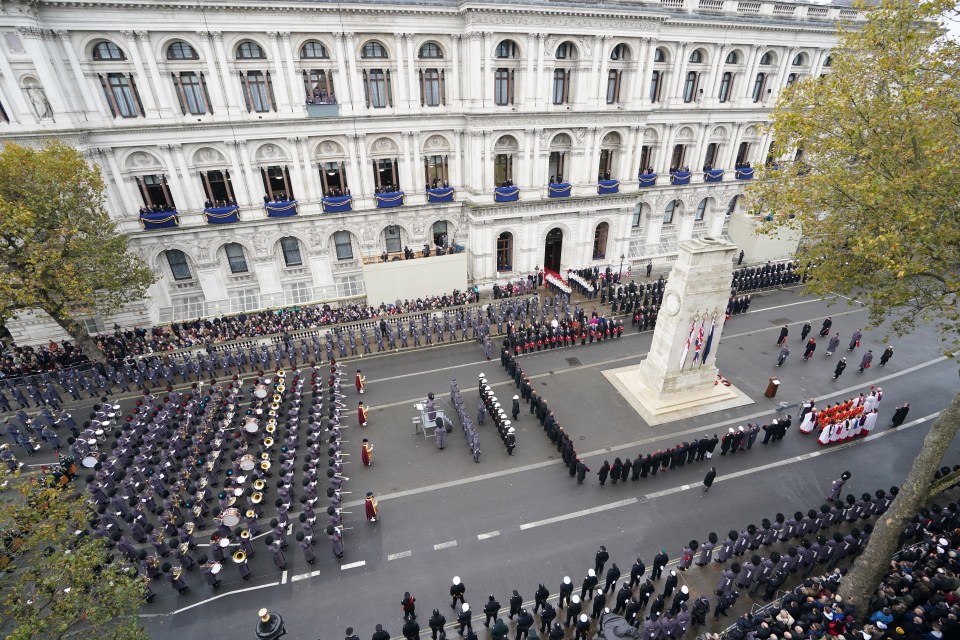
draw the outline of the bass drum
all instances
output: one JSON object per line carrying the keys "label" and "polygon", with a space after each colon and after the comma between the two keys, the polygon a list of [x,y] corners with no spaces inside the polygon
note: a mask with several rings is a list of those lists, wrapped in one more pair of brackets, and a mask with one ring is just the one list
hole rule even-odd
{"label": "bass drum", "polygon": [[82,458],[81,463],[84,468],[93,468],[99,463],[100,455],[102,455],[98,452],[92,452]]}

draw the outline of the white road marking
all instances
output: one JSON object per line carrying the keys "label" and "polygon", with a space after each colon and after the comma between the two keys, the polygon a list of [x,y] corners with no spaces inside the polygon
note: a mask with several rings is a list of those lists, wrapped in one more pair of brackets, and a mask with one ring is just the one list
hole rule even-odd
{"label": "white road marking", "polygon": [[412,551],[410,550],[397,553],[388,555],[387,560],[390,561],[412,556]]}
{"label": "white road marking", "polygon": [[434,545],[434,550],[440,550],[457,546],[457,540],[452,540],[454,541],[450,541],[437,544]]}
{"label": "white road marking", "polygon": [[483,540],[499,536],[501,531],[498,530],[490,532],[477,535],[478,540]]}
{"label": "white road marking", "polygon": [[361,561],[345,564],[340,567],[342,571],[346,570],[365,566],[365,561],[361,560]]}
{"label": "white road marking", "polygon": [[173,614],[178,614],[199,606],[224,597],[246,592],[277,586],[281,583],[277,582],[272,582],[266,584],[249,587],[219,594],[206,599],[171,612]]}
{"label": "white road marking", "polygon": [[524,530],[547,525],[593,514],[634,504],[638,502],[638,497],[631,498],[575,512],[520,525],[520,530]]}
{"label": "white road marking", "polygon": [[[810,459],[838,451],[870,441],[895,434],[902,431],[919,425],[936,418],[940,412],[937,412],[907,423],[893,430],[893,428],[845,443],[826,447],[815,451],[790,458],[716,477],[715,483],[730,480],[786,465]],[[645,495],[646,499],[653,499],[692,489],[701,486],[700,482],[678,486]]]}
{"label": "white road marking", "polygon": [[288,572],[287,570],[283,570],[280,584],[286,584],[288,579]]}
{"label": "white road marking", "polygon": [[835,296],[828,296],[826,297],[801,301],[780,305],[768,307],[758,308],[749,311],[746,313],[756,313],[773,310],[810,303],[824,301],[830,299]]}
{"label": "white road marking", "polygon": [[[664,440],[674,441],[678,436],[711,432],[730,425],[742,424],[760,418],[773,416],[776,407],[771,407],[766,410],[716,423],[650,437],[646,439],[587,452],[579,455],[584,459],[627,449],[634,449]],[[547,460],[522,466],[402,491],[378,496],[379,501],[394,499],[446,489],[462,485],[465,482],[477,482],[562,464],[562,460]],[[877,385],[889,380],[897,378],[948,360],[944,355],[894,373],[846,388],[837,390],[813,399],[819,401],[860,391],[868,384]],[[646,354],[638,354],[586,365],[580,368],[596,367],[628,359],[640,357]],[[354,507],[363,505],[362,499],[345,503],[345,507]],[[492,384],[491,386],[513,384],[513,380]],[[401,405],[409,404],[413,400],[395,403]],[[747,333],[773,330],[775,327]],[[532,378],[544,377],[550,374],[543,374]],[[738,334],[730,337],[740,337],[746,334]]]}
{"label": "white road marking", "polygon": [[297,575],[293,576],[290,581],[292,582],[296,582],[318,576],[320,575],[321,571],[317,570],[311,572]]}

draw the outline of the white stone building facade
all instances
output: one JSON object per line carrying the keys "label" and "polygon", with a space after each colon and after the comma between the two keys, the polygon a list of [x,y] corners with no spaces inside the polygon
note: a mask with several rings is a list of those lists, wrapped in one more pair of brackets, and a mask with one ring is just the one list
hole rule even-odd
{"label": "white stone building facade", "polygon": [[[52,136],[79,147],[103,171],[109,212],[160,277],[146,300],[114,318],[90,319],[89,327],[147,323],[335,298],[363,293],[362,260],[407,246],[418,249],[443,235],[469,252],[470,278],[481,286],[547,265],[557,270],[594,264],[638,267],[675,258],[678,240],[722,233],[744,184],[734,173],[736,163],[764,163],[773,142],[763,126],[780,91],[787,83],[828,73],[837,20],[857,20],[856,11],[836,4],[756,0],[650,0],[611,2],[390,2],[222,1],[214,3],[5,0],[0,8],[0,136],[29,145]],[[177,210],[177,228],[144,229],[137,210],[154,204]],[[229,224],[210,224],[205,205],[234,198],[240,220]],[[44,323],[26,313],[10,327],[19,340],[45,337]],[[268,218],[263,195],[296,199],[295,217]],[[337,189],[350,189],[352,210],[325,214],[321,197]],[[378,209],[374,191],[394,184],[404,193],[403,206]],[[429,203],[425,186],[435,179],[454,189],[453,202]],[[508,179],[517,202],[495,202],[495,187]],[[690,167],[690,184],[671,185],[671,167]],[[598,179],[608,173],[618,193],[598,194]],[[654,186],[641,186],[637,176],[651,166],[658,177]],[[704,165],[725,171],[721,181],[705,182]],[[548,197],[562,175],[564,197]]]}

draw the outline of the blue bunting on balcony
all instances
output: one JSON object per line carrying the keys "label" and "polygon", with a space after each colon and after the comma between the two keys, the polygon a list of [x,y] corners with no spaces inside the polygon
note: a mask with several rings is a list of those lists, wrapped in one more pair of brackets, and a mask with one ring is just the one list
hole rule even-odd
{"label": "blue bunting on balcony", "polygon": [[322,198],[322,208],[324,213],[340,213],[352,211],[352,196],[339,196],[337,197],[326,197]]}
{"label": "blue bunting on balcony", "polygon": [[638,178],[639,178],[639,188],[655,186],[657,178],[657,174],[640,174]]}
{"label": "blue bunting on balcony", "polygon": [[167,228],[177,228],[180,222],[177,211],[170,211],[168,212],[152,212],[140,214],[140,221],[141,227],[145,230],[153,230]]}
{"label": "blue bunting on balcony", "polygon": [[572,186],[570,183],[563,182],[565,183],[554,183],[548,185],[548,198],[565,198],[571,196]]}
{"label": "blue bunting on balcony", "polygon": [[428,203],[444,203],[453,202],[455,190],[451,187],[446,188],[428,189],[426,191]]}
{"label": "blue bunting on balcony", "polygon": [[374,196],[377,208],[390,208],[402,206],[404,203],[404,192],[399,191],[397,192],[392,192],[376,194]]}
{"label": "blue bunting on balcony", "polygon": [[737,168],[735,174],[735,178],[738,180],[749,180],[753,179],[754,175],[754,168]]}
{"label": "blue bunting on balcony", "polygon": [[616,180],[600,180],[598,183],[598,194],[602,195],[607,194],[615,194],[619,192],[620,181]]}
{"label": "blue bunting on balcony", "polygon": [[687,171],[676,171],[671,173],[671,184],[676,185],[685,185],[690,184],[691,176],[691,172]]}
{"label": "blue bunting on balcony", "polygon": [[208,208],[204,209],[204,215],[205,221],[209,224],[226,224],[238,222],[240,219],[239,210],[239,206],[231,206],[227,207],[222,207]]}
{"label": "blue bunting on balcony", "polygon": [[496,187],[494,193],[495,202],[514,202],[519,200],[520,189],[516,187]]}
{"label": "blue bunting on balcony", "polygon": [[277,218],[297,216],[298,214],[298,203],[295,201],[275,202],[266,203],[265,206],[266,212],[268,217]]}
{"label": "blue bunting on balcony", "polygon": [[704,171],[704,182],[709,183],[722,182],[725,171],[721,169],[712,169]]}

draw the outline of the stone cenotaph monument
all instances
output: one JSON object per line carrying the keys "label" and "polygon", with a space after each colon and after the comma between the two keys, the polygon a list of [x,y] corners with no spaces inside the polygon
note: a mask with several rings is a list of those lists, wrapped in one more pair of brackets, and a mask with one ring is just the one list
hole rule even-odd
{"label": "stone cenotaph monument", "polygon": [[649,425],[653,426],[752,403],[751,399],[719,375],[715,362],[724,323],[726,307],[730,292],[734,256],[739,249],[728,241],[711,238],[699,238],[680,243],[679,256],[669,276],[663,297],[649,354],[638,366],[604,371],[605,375]]}

